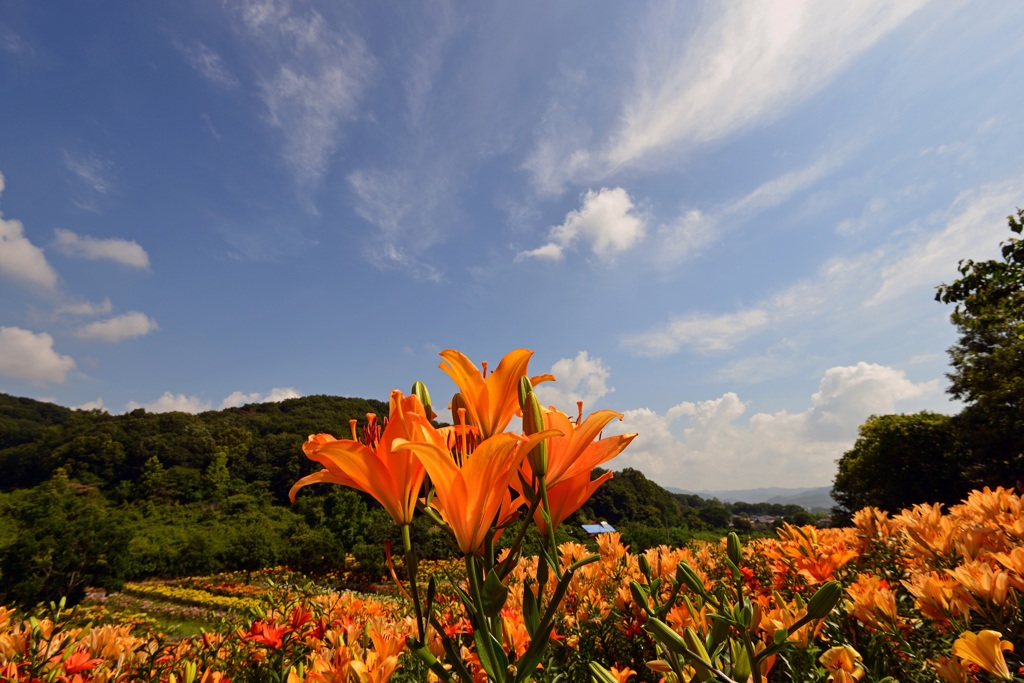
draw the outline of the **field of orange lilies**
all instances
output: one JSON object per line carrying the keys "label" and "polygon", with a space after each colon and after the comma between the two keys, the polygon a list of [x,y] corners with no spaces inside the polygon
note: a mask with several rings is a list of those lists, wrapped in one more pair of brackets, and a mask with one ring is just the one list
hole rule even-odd
{"label": "field of orange lilies", "polygon": [[[509,353],[489,375],[456,350],[442,352],[442,366],[459,388],[449,404],[455,426],[436,428],[429,391],[418,381],[409,396],[393,390],[387,419],[369,416],[360,436],[351,424],[351,440],[312,434],[302,450],[325,468],[295,483],[291,496],[310,483],[333,483],[360,489],[377,499],[402,531],[404,546],[390,567],[397,597],[276,588],[242,622],[192,637],[171,639],[118,624],[82,625],[56,605],[31,616],[0,608],[0,681],[98,683],[119,681],[332,683],[424,680],[499,683],[616,681],[758,683],[774,681],[917,682],[1023,681],[1024,505],[1020,496],[1004,489],[976,491],[958,506],[919,505],[893,517],[872,508],[858,512],[850,529],[781,528],[777,538],[753,540],[743,547],[734,533],[720,543],[631,553],[614,533],[598,537],[595,547],[555,543],[554,529],[585,502],[608,475],[594,479],[591,471],[625,449],[636,435],[600,436],[617,413],[603,410],[584,418],[581,405],[575,419],[539,404],[533,385],[554,378],[528,375],[529,350]],[[437,569],[419,561],[408,530],[413,515],[424,515],[451,535],[463,555],[463,567]],[[527,534],[539,534],[540,556],[524,557],[521,550]],[[516,518],[523,522],[501,553],[497,541]],[[517,411],[522,417],[522,433],[505,431]]]}

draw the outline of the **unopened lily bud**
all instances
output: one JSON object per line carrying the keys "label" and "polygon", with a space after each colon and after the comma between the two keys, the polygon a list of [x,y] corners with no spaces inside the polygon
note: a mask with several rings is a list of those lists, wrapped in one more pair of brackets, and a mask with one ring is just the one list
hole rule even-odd
{"label": "unopened lily bud", "polygon": [[832,610],[838,602],[842,595],[843,591],[842,585],[837,581],[830,581],[819,588],[807,604],[807,616],[812,619],[821,619],[826,617]]}
{"label": "unopened lily bud", "polygon": [[676,572],[676,580],[694,592],[700,595],[706,595],[707,591],[704,583],[696,573],[684,559],[678,564]]}
{"label": "unopened lily bud", "polygon": [[641,584],[635,580],[630,583],[629,589],[630,587],[631,596],[633,600],[639,608],[649,612],[648,599],[648,595],[644,590]]}
{"label": "unopened lily bud", "polygon": [[650,581],[651,571],[651,566],[649,561],[646,555],[639,555],[638,560],[639,569],[646,578]]}
{"label": "unopened lily bud", "polygon": [[734,532],[730,532],[727,537],[727,554],[730,560],[737,566],[741,563],[742,557],[742,547],[738,535]]}
{"label": "unopened lily bud", "polygon": [[[524,434],[528,436],[544,430],[545,426],[543,411],[534,391],[529,378],[524,376],[520,380],[518,390],[523,417],[522,421]],[[546,475],[548,464],[548,449],[546,440],[539,442],[527,455],[531,469],[535,475],[542,476]]]}
{"label": "unopened lily bud", "polygon": [[428,419],[432,419],[437,416],[432,412],[432,404],[429,392],[424,383],[420,381],[416,381],[412,387],[411,394],[415,395],[423,406]]}

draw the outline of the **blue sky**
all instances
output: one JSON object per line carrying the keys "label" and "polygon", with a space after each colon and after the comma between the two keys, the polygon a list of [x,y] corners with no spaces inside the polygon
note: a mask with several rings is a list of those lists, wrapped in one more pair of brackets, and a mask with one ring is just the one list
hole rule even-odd
{"label": "blue sky", "polygon": [[556,374],[543,398],[570,412],[581,397],[589,409],[614,408],[626,416],[614,429],[641,434],[613,466],[638,468],[662,484],[694,489],[827,485],[863,419],[874,413],[958,410],[945,396],[946,350],[955,339],[946,308],[933,301],[934,287],[955,277],[958,259],[995,257],[1010,212],[1024,204],[1022,4],[942,1],[667,3],[352,3],[275,0],[46,3],[0,0],[0,391],[75,407],[193,411],[321,393],[381,398],[422,378],[439,401],[454,389],[438,368],[438,350],[452,347],[492,364],[513,347],[536,349],[530,370]]}

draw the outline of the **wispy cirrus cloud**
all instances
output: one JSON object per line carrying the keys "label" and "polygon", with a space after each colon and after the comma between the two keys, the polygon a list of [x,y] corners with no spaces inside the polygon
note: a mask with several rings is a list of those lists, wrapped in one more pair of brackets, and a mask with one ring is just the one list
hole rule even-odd
{"label": "wispy cirrus cloud", "polygon": [[226,66],[220,54],[200,41],[194,41],[188,44],[182,43],[175,43],[178,49],[188,63],[208,81],[219,86],[229,88],[235,88],[240,85],[240,81]]}
{"label": "wispy cirrus cloud", "polygon": [[887,264],[881,271],[881,283],[867,302],[867,306],[875,306],[915,288],[933,287],[956,277],[956,264],[962,259],[992,258],[996,253],[996,245],[1005,234],[1007,212],[1020,202],[1023,178],[1014,178],[1006,182],[987,185],[962,192],[946,212],[948,219],[940,231],[930,234],[917,235],[901,257]]}
{"label": "wispy cirrus cloud", "polygon": [[83,153],[64,150],[64,164],[66,169],[72,173],[75,178],[87,188],[97,194],[104,195],[110,193],[114,186],[114,162],[94,153]]}
{"label": "wispy cirrus cloud", "polygon": [[727,234],[729,228],[752,218],[761,211],[781,205],[798,193],[813,186],[829,173],[840,165],[847,155],[847,150],[822,155],[806,166],[780,175],[765,182],[749,193],[723,206],[708,210],[690,209],[683,211],[672,221],[658,228],[658,247],[656,259],[661,266],[672,266],[698,255]]}
{"label": "wispy cirrus cloud", "polygon": [[807,0],[798,2],[706,4],[694,24],[693,12],[680,10],[667,3],[653,3],[638,27],[629,27],[633,34],[634,63],[631,81],[622,88],[620,117],[609,126],[592,133],[578,116],[562,115],[562,125],[545,124],[526,163],[539,190],[557,194],[568,182],[593,182],[625,168],[655,164],[669,155],[777,119],[832,81],[841,71],[899,26],[928,0],[894,3],[878,0],[848,4],[838,9],[831,3]]}
{"label": "wispy cirrus cloud", "polygon": [[317,182],[326,171],[341,141],[344,125],[356,117],[366,87],[378,70],[376,61],[359,35],[331,25],[316,9],[295,6],[285,0],[243,0],[231,5],[242,33],[256,47],[255,68],[259,75],[258,86],[269,124],[278,130],[283,138],[283,159],[299,183]]}
{"label": "wispy cirrus cloud", "polygon": [[915,296],[925,291],[931,294],[937,284],[955,278],[957,264],[961,258],[985,259],[996,256],[998,242],[1005,228],[1007,207],[1012,207],[1019,197],[1020,179],[1015,177],[1005,181],[981,186],[962,192],[951,205],[937,215],[932,229],[918,227],[909,231],[894,231],[889,241],[859,254],[831,258],[823,263],[814,277],[799,281],[743,308],[720,313],[694,312],[674,314],[665,322],[645,331],[623,336],[622,345],[640,355],[663,356],[687,350],[703,353],[731,350],[753,336],[797,322],[815,318],[819,327],[832,324],[847,324],[861,315],[865,324],[874,323],[882,314],[881,309],[905,296]]}
{"label": "wispy cirrus cloud", "polygon": [[91,260],[110,260],[130,267],[148,270],[150,266],[150,261],[147,253],[136,241],[117,238],[98,238],[79,235],[68,229],[56,228],[55,233],[54,247],[66,256]]}

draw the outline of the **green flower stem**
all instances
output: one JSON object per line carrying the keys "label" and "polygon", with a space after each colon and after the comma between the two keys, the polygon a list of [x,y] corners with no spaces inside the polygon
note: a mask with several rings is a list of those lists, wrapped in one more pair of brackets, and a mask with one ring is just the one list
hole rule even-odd
{"label": "green flower stem", "polygon": [[419,598],[417,580],[418,560],[413,552],[411,541],[410,525],[406,524],[401,526],[402,538],[405,555],[406,568],[410,583],[410,592],[413,600],[413,607],[416,621],[418,637],[421,643],[425,642],[425,626],[421,604]]}
{"label": "green flower stem", "polygon": [[[493,665],[486,668],[493,668],[496,657],[493,647],[494,643],[492,622],[485,612],[482,594],[481,577],[477,565],[475,554],[468,554],[465,559],[470,586],[470,594],[477,617],[477,627],[485,632],[483,637],[475,639],[479,650],[482,645],[486,652],[480,652],[481,663],[486,663]],[[498,672],[487,671],[490,676],[495,677]],[[498,642],[502,642],[499,637]]]}

